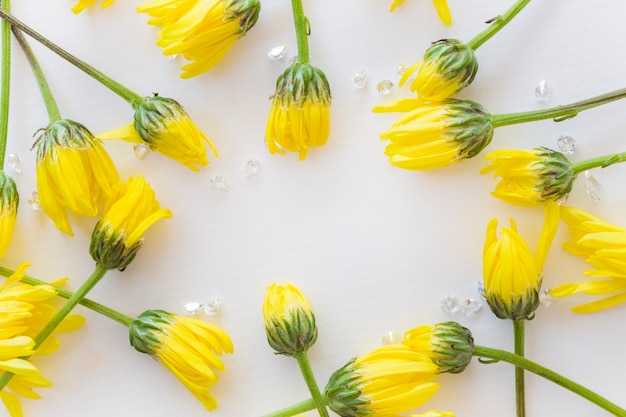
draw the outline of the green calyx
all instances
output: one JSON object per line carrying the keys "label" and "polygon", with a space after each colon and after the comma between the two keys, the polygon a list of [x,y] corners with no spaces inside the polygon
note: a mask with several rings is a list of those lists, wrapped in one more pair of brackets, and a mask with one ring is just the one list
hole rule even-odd
{"label": "green calyx", "polygon": [[130,343],[137,351],[154,356],[156,352],[160,347],[161,343],[161,336],[164,327],[170,324],[172,320],[172,314],[162,310],[148,310],[138,316],[129,326],[129,331]]}
{"label": "green calyx", "polygon": [[15,181],[2,170],[0,170],[0,213],[16,212],[18,208],[19,202],[19,195]]}
{"label": "green calyx", "polygon": [[303,106],[309,103],[321,103],[329,105],[332,99],[329,83],[323,71],[307,63],[302,63],[296,62],[289,67],[278,77],[276,85],[276,91],[273,97],[275,103],[279,103],[284,106],[295,104]]}
{"label": "green calyx", "polygon": [[451,322],[440,323],[434,326],[433,333],[431,339],[431,347],[433,354],[432,360],[439,368],[439,373],[461,373],[471,361],[474,350],[474,340],[470,331],[458,323],[450,321]]}
{"label": "green calyx", "polygon": [[139,103],[135,103],[134,127],[141,138],[146,143],[154,150],[163,131],[167,130],[167,123],[172,120],[176,120],[184,117],[188,117],[186,112],[182,106],[174,99],[162,97],[156,95],[146,97]]}
{"label": "green calyx", "polygon": [[324,394],[328,401],[328,405],[334,412],[343,417],[362,417],[371,415],[376,411],[368,407],[371,402],[371,400],[362,395],[362,379],[355,364],[356,357],[332,374],[326,387]]}
{"label": "green calyx", "polygon": [[446,107],[447,111],[445,126],[445,135],[456,144],[458,149],[457,154],[457,160],[469,159],[476,156],[491,142],[494,132],[494,128],[491,114],[480,104],[469,100],[447,99],[441,104]]}
{"label": "green calyx", "polygon": [[536,190],[541,197],[542,201],[558,200],[568,195],[571,191],[576,178],[576,174],[570,161],[562,153],[543,147],[534,149],[542,159],[532,164],[531,169],[537,174],[538,180],[536,186]]}
{"label": "green calyx", "polygon": [[265,325],[265,329],[268,342],[276,354],[294,356],[300,352],[306,352],[316,342],[318,334],[315,317],[310,311],[302,308],[297,308],[289,311],[285,316],[279,317],[272,317]]}
{"label": "green calyx", "polygon": [[259,0],[228,0],[225,8],[226,20],[230,21],[234,19],[239,19],[239,30],[238,34],[242,37],[257,23],[261,8],[261,4]]}
{"label": "green calyx", "polygon": [[539,291],[542,280],[539,280],[537,288],[529,288],[524,295],[520,296],[513,295],[510,301],[505,300],[499,295],[490,291],[486,291],[484,295],[489,306],[493,313],[500,319],[519,320],[533,320],[536,309],[540,306]]}
{"label": "green calyx", "polygon": [[143,243],[143,239],[139,240],[129,247],[126,247],[125,242],[126,236],[124,231],[119,232],[111,229],[102,219],[96,225],[92,234],[89,252],[97,264],[107,269],[116,269],[123,271],[132,262]]}
{"label": "green calyx", "polygon": [[461,41],[456,39],[443,39],[433,43],[426,51],[423,58],[424,65],[434,65],[438,68],[440,73],[446,80],[453,81],[458,84],[457,92],[472,83],[478,71],[478,61],[475,56],[474,50]]}
{"label": "green calyx", "polygon": [[95,136],[83,125],[77,122],[67,119],[61,119],[52,122],[43,130],[37,138],[32,148],[37,148],[37,161],[41,161],[48,157],[54,158],[56,147],[67,148],[81,150],[93,148],[96,140]]}

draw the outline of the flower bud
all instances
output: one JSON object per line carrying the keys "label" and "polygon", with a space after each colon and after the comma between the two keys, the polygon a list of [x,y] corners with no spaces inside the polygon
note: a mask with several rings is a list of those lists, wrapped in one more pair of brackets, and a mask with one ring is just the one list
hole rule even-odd
{"label": "flower bud", "polygon": [[16,219],[19,202],[19,194],[14,180],[3,171],[0,169],[0,257],[4,256],[10,244]]}

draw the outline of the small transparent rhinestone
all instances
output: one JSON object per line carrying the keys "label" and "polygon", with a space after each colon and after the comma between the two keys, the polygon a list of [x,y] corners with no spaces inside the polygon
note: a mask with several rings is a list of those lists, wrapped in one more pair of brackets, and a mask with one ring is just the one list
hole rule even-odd
{"label": "small transparent rhinestone", "polygon": [[225,177],[215,175],[211,177],[211,181],[214,187],[221,190],[227,190],[229,187],[224,178]]}
{"label": "small transparent rhinestone", "polygon": [[401,344],[403,341],[403,334],[397,331],[388,331],[382,338],[382,345],[384,346],[397,344]]}
{"label": "small transparent rhinestone", "polygon": [[537,86],[535,89],[535,97],[538,101],[543,102],[545,102],[549,100],[551,96],[551,90],[548,85],[546,80],[542,80]]}
{"label": "small transparent rhinestone", "polygon": [[394,88],[394,85],[392,81],[388,80],[381,80],[376,86],[376,90],[382,95],[388,95],[393,92]]}
{"label": "small transparent rhinestone", "polygon": [[133,151],[136,157],[141,160],[145,158],[149,151],[149,148],[147,144],[143,143],[139,144],[135,144],[133,147]]}
{"label": "small transparent rhinestone", "polygon": [[212,299],[204,306],[204,313],[207,315],[211,316],[217,314],[220,309],[221,305],[221,301],[219,297],[216,297]]}
{"label": "small transparent rhinestone", "polygon": [[585,171],[584,176],[584,186],[587,193],[589,197],[593,199],[596,202],[600,202],[603,197],[603,191],[601,185],[596,178],[591,175],[589,171]]}
{"label": "small transparent rhinestone", "polygon": [[183,305],[184,314],[189,315],[195,315],[201,311],[203,307],[203,304],[196,302],[188,302]]}
{"label": "small transparent rhinestone", "polygon": [[556,199],[556,204],[560,206],[566,203],[569,196],[570,195],[565,195],[557,200]]}
{"label": "small transparent rhinestone", "polygon": [[565,154],[572,154],[575,152],[576,146],[575,140],[573,137],[566,135],[561,135],[557,140],[557,144],[560,151]]}
{"label": "small transparent rhinestone", "polygon": [[18,155],[14,153],[10,153],[7,158],[7,165],[11,168],[18,174],[22,174],[23,170],[22,162],[21,161]]}
{"label": "small transparent rhinestone", "polygon": [[555,299],[550,295],[550,289],[545,289],[540,292],[539,297],[540,302],[542,306],[546,307],[550,307]]}
{"label": "small transparent rhinestone", "polygon": [[247,161],[245,166],[244,169],[244,173],[246,177],[250,177],[255,175],[259,173],[261,167],[260,162],[260,161],[256,159],[252,159]]}
{"label": "small transparent rhinestone", "polygon": [[407,67],[404,64],[400,64],[396,66],[396,73],[401,77],[406,71]]}
{"label": "small transparent rhinestone", "polygon": [[280,45],[282,46],[277,46],[270,49],[267,54],[268,59],[274,61],[279,61],[283,59],[286,53],[287,49],[285,45]]}
{"label": "small transparent rhinestone", "polygon": [[354,79],[354,84],[356,88],[361,89],[365,87],[366,86],[368,77],[365,69],[363,69],[358,72],[355,75],[353,81]]}
{"label": "small transparent rhinestone", "polygon": [[37,191],[33,191],[30,195],[28,201],[28,203],[34,211],[40,211],[41,207],[39,198],[38,193]]}
{"label": "small transparent rhinestone", "polygon": [[289,65],[287,66],[290,66],[294,64],[298,61],[298,56],[296,55],[289,59],[289,60],[287,64]]}
{"label": "small transparent rhinestone", "polygon": [[480,296],[484,299],[485,297],[484,292],[485,294],[485,289],[484,282],[482,281],[477,281],[477,291]]}
{"label": "small transparent rhinestone", "polygon": [[447,295],[442,298],[442,299],[440,303],[441,310],[446,313],[448,313],[452,314],[458,311],[459,310],[459,306],[458,299],[456,296],[452,295]]}
{"label": "small transparent rhinestone", "polygon": [[167,58],[171,60],[173,60],[177,59],[179,55],[177,54],[173,54],[169,55],[166,55]]}
{"label": "small transparent rhinestone", "polygon": [[482,308],[482,304],[480,301],[473,299],[464,299],[460,304],[460,309],[459,307],[460,312],[466,316],[472,316]]}

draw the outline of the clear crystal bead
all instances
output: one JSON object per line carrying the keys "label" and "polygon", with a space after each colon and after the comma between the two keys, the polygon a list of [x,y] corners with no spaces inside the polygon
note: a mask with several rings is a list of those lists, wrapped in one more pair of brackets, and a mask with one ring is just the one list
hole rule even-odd
{"label": "clear crystal bead", "polygon": [[289,59],[289,60],[287,64],[289,65],[287,66],[290,66],[294,64],[298,61],[298,56],[296,55]]}
{"label": "clear crystal bead", "polygon": [[381,80],[376,86],[376,90],[382,95],[387,95],[393,92],[394,88],[394,85],[392,81],[388,80]]}
{"label": "clear crystal bead", "polygon": [[548,85],[546,80],[542,80],[537,86],[535,89],[535,98],[539,101],[544,102],[549,100],[551,96],[551,90]]}
{"label": "clear crystal bead", "polygon": [[186,315],[195,315],[201,311],[204,306],[200,303],[196,302],[188,302],[183,305],[183,310]]}
{"label": "clear crystal bead", "polygon": [[353,81],[354,79],[354,84],[356,88],[361,89],[365,87],[367,82],[368,77],[365,69],[363,69],[358,72],[355,75]]}
{"label": "clear crystal bead", "polygon": [[477,312],[482,308],[482,303],[479,301],[471,298],[463,300],[460,304],[459,311],[464,315],[469,317],[473,315]]}
{"label": "clear crystal bead", "polygon": [[10,153],[7,158],[7,165],[11,168],[18,174],[22,174],[23,172],[23,168],[22,163],[18,155],[14,153]]}
{"label": "clear crystal bead", "polygon": [[459,306],[458,299],[455,295],[447,295],[442,298],[442,299],[440,303],[441,310],[446,313],[450,313],[451,314],[456,312],[459,310]]}
{"label": "clear crystal bead", "polygon": [[147,144],[143,143],[139,144],[134,144],[133,149],[133,151],[136,157],[141,160],[145,158],[149,151],[149,148]]}
{"label": "clear crystal bead", "polygon": [[539,294],[539,299],[542,306],[546,307],[550,307],[555,299],[550,295],[550,289],[543,289]]}
{"label": "clear crystal bead", "polygon": [[561,205],[565,204],[567,202],[569,195],[567,194],[557,200],[556,199],[556,204],[560,206]]}
{"label": "clear crystal bead", "polygon": [[285,45],[279,45],[281,46],[276,46],[270,49],[267,54],[268,59],[274,61],[279,61],[283,59],[286,53],[287,49]]}
{"label": "clear crystal bead", "polygon": [[572,154],[575,152],[576,146],[575,140],[572,136],[566,135],[561,135],[557,140],[557,144],[560,151],[565,154]]}
{"label": "clear crystal bead", "polygon": [[39,211],[41,210],[41,206],[39,198],[38,193],[37,191],[33,191],[30,195],[28,201],[28,203],[34,211]]}
{"label": "clear crystal bead", "polygon": [[247,161],[245,166],[244,169],[244,173],[246,177],[254,176],[254,175],[258,174],[261,166],[259,160],[256,159],[252,159]]}
{"label": "clear crystal bead", "polygon": [[601,185],[596,178],[591,175],[589,171],[585,171],[584,176],[584,186],[587,193],[589,197],[593,199],[596,202],[600,202],[603,197],[603,191]]}
{"label": "clear crystal bead", "polygon": [[204,313],[207,315],[211,316],[217,314],[220,309],[221,305],[221,301],[219,297],[215,297],[209,301],[204,307]]}
{"label": "clear crystal bead", "polygon": [[485,286],[483,281],[477,281],[477,291],[480,296],[484,299],[485,297]]}
{"label": "clear crystal bead", "polygon": [[403,341],[403,334],[397,331],[388,331],[382,338],[382,345],[384,346],[397,344],[401,344]]}
{"label": "clear crystal bead", "polygon": [[225,177],[215,175],[211,177],[211,182],[215,188],[222,190],[227,190],[229,187],[224,178]]}
{"label": "clear crystal bead", "polygon": [[177,54],[173,54],[169,55],[166,55],[167,58],[171,60],[173,60],[177,59],[179,55]]}
{"label": "clear crystal bead", "polygon": [[406,65],[402,64],[400,64],[396,66],[396,72],[400,77],[405,73],[407,68]]}

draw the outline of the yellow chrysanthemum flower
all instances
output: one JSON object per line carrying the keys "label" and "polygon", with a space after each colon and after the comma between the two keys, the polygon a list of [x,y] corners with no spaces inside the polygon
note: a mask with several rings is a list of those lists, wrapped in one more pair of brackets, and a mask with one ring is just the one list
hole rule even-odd
{"label": "yellow chrysanthemum flower", "polygon": [[[451,25],[452,19],[448,4],[447,5],[447,0],[433,0],[435,6],[438,14],[442,22],[447,25]],[[404,0],[394,0],[390,7],[390,11],[393,11],[396,7],[404,2]]]}
{"label": "yellow chrysanthemum flower", "polygon": [[[81,12],[85,9],[93,5],[99,1],[97,0],[79,0],[77,4],[72,8],[72,12],[76,14],[80,13]],[[115,2],[115,0],[104,0],[102,4],[101,3],[100,8],[105,8],[109,6]]]}
{"label": "yellow chrysanthemum flower", "polygon": [[300,161],[305,159],[309,148],[326,145],[330,132],[330,112],[331,96],[330,87],[324,73],[319,69],[309,64],[299,63],[294,63],[278,78],[266,129],[266,142],[270,153],[298,152]]}
{"label": "yellow chrysanthemum flower", "polygon": [[555,202],[550,202],[545,206],[544,217],[544,223],[537,248],[534,256],[528,245],[518,233],[516,225],[512,218],[510,228],[503,228],[500,232],[502,238],[497,239],[497,219],[492,219],[488,224],[483,256],[484,295],[491,309],[498,318],[516,320],[530,319],[539,305],[539,294],[542,281],[542,270],[544,263],[558,227],[559,213],[559,207]]}
{"label": "yellow chrysanthemum flower", "polygon": [[410,66],[402,75],[399,83],[400,87],[417,71],[415,78],[411,83],[411,91],[415,91],[421,100],[434,102],[444,100],[472,83],[478,70],[478,63],[473,50],[464,43],[455,39],[444,39],[433,43],[426,51],[422,60]]}
{"label": "yellow chrysanthemum flower", "polygon": [[494,177],[501,177],[492,195],[508,203],[521,206],[528,206],[544,204],[548,201],[557,201],[567,196],[571,192],[576,175],[571,163],[562,153],[545,148],[537,148],[532,150],[499,150],[486,154],[485,159],[491,164],[481,170],[481,174],[493,172]]}
{"label": "yellow chrysanthemum flower", "polygon": [[293,356],[301,352],[305,352],[315,343],[318,333],[314,314],[306,298],[296,287],[289,283],[270,285],[267,289],[263,305],[263,313],[267,338],[270,345],[277,354]]}
{"label": "yellow chrysanthemum flower", "polygon": [[392,141],[386,148],[385,153],[389,158],[390,163],[401,168],[413,170],[424,170],[446,166],[475,156],[483,150],[492,140],[494,129],[491,116],[480,104],[467,100],[448,99],[437,103],[424,103],[421,99],[409,98],[382,104],[374,108],[373,112],[406,112],[408,113],[396,121],[391,128],[381,134],[380,139]]}
{"label": "yellow chrysanthemum flower", "polygon": [[223,353],[233,353],[232,341],[226,332],[217,326],[197,319],[175,315],[162,310],[150,310],[143,313],[134,320],[129,327],[130,331],[130,342],[133,347],[140,352],[148,354],[160,362],[178,378],[204,406],[209,411],[217,408],[217,402],[208,389],[217,383],[218,379],[217,371],[223,372],[226,368],[219,358]]}
{"label": "yellow chrysanthemum flower", "polygon": [[590,278],[606,278],[596,280],[565,284],[552,289],[550,294],[555,297],[562,297],[581,293],[597,296],[607,296],[596,301],[583,304],[573,308],[575,313],[591,313],[611,307],[626,301],[626,229],[606,222],[579,209],[571,207],[561,207],[561,218],[568,226],[572,238],[562,245],[567,251],[586,260],[595,269],[587,270],[583,273]]}
{"label": "yellow chrysanthemum flower", "polygon": [[428,356],[438,367],[438,373],[461,373],[471,361],[474,348],[473,338],[470,331],[466,328],[455,322],[447,322],[434,325],[426,325],[420,326],[405,332],[403,343],[414,351]]}
{"label": "yellow chrysanthemum flower", "polygon": [[97,264],[109,269],[115,269],[124,270],[132,261],[143,243],[143,236],[147,229],[160,219],[165,218],[171,218],[172,214],[169,209],[161,208],[152,189],[141,175],[129,179],[128,183],[118,182],[113,193],[105,205],[103,218],[96,224],[91,238],[90,253]]}
{"label": "yellow chrysanthemum flower", "polygon": [[70,120],[64,119],[53,122],[46,127],[33,146],[37,151],[37,188],[42,209],[54,222],[57,228],[72,237],[73,233],[67,217],[67,209],[78,215],[93,216],[98,215],[98,205],[111,194],[113,184],[120,180],[115,166],[99,140],[82,124]]}
{"label": "yellow chrysanthemum flower", "polygon": [[259,0],[155,0],[141,4],[137,8],[137,12],[146,13],[153,18],[147,23],[163,27],[159,32],[157,45],[162,47],[164,55],[175,55],[180,54],[191,63],[183,66],[181,78],[190,78],[206,72],[216,65],[230,49],[237,39],[242,38],[256,24],[261,6]]}
{"label": "yellow chrysanthemum flower", "polygon": [[14,180],[3,171],[0,169],[0,258],[4,256],[11,242],[15,224],[19,202],[19,194]]}
{"label": "yellow chrysanthemum flower", "polygon": [[209,165],[204,142],[208,143],[216,157],[217,151],[211,141],[195,124],[181,105],[173,99],[156,96],[147,97],[140,103],[135,105],[134,124],[129,125],[97,136],[104,140],[113,139],[120,139],[139,144],[144,143],[148,145],[152,151],[156,151],[182,164],[195,171],[199,171],[201,166]]}
{"label": "yellow chrysanthemum flower", "polygon": [[402,345],[388,345],[373,351],[365,356],[354,358],[331,376],[325,390],[325,395],[328,400],[328,406],[336,413],[343,417],[373,416],[380,417],[393,417],[413,409],[427,402],[438,389],[439,384],[431,381],[437,376],[438,367],[425,355],[412,351],[409,347]]}

